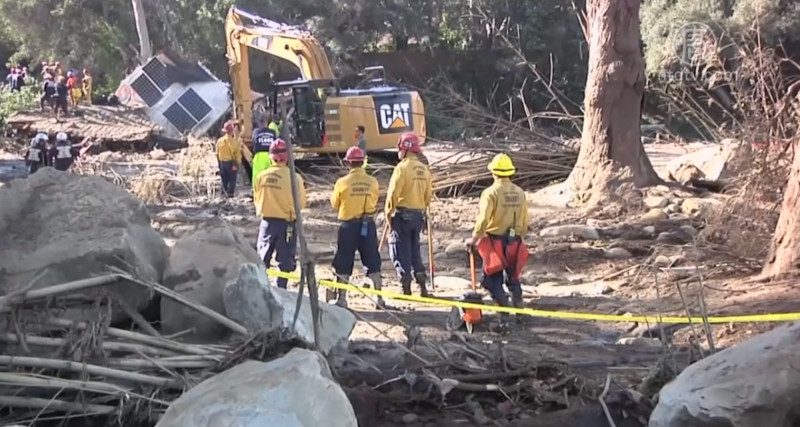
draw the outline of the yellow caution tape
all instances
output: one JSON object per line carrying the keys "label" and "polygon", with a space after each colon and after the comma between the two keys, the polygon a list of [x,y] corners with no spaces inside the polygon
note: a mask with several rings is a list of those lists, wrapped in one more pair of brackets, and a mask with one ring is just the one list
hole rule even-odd
{"label": "yellow caution tape", "polygon": [[[703,318],[699,317],[652,315],[619,315],[543,310],[528,308],[505,307],[472,303],[463,301],[424,297],[368,288],[363,288],[355,285],[322,279],[317,281],[318,284],[326,287],[394,299],[436,306],[455,307],[466,309],[477,309],[494,312],[560,319],[611,322],[623,322],[680,324],[703,323]],[[781,313],[720,316],[708,316],[707,321],[712,324],[745,323],[785,322],[800,320],[800,312],[793,313]],[[282,272],[275,269],[267,269],[267,276],[275,278],[280,277],[296,282],[300,280],[300,274]]]}

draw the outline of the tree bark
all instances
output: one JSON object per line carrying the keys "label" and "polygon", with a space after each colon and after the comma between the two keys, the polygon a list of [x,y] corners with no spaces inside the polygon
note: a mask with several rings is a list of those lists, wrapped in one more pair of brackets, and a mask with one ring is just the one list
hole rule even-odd
{"label": "tree bark", "polygon": [[762,273],[763,277],[772,277],[788,273],[797,272],[800,267],[800,156],[796,149],[788,182],[786,188],[778,221]]}
{"label": "tree bark", "polygon": [[644,62],[640,46],[639,0],[587,0],[587,10],[589,53],[589,62],[584,104],[585,113],[580,151],[576,165],[569,179],[580,199],[587,193],[593,196],[609,189],[624,176],[637,187],[652,185],[661,182],[645,152],[640,139],[641,107],[645,85]]}
{"label": "tree bark", "polygon": [[144,8],[141,0],[131,0],[132,2],[136,28],[139,40],[139,52],[140,62],[143,64],[147,62],[152,56],[152,51]]}

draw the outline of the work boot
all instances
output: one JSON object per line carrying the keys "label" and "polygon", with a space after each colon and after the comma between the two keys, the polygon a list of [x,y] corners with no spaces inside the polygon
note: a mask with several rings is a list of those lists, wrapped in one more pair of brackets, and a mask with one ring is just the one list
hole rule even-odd
{"label": "work boot", "polygon": [[[379,271],[376,273],[372,273],[368,276],[371,281],[373,286],[375,290],[380,291],[382,290],[382,277]],[[385,302],[382,296],[378,296],[377,301],[376,308],[386,308]]]}
{"label": "work boot", "polygon": [[412,279],[410,278],[402,278],[401,280],[402,290],[404,295],[412,295],[411,286]]}
{"label": "work boot", "polygon": [[427,274],[424,272],[417,272],[414,274],[416,282],[420,288],[420,295],[423,297],[433,297],[427,290],[426,284],[427,282]]}
{"label": "work boot", "polygon": [[[336,290],[337,298],[336,305],[343,308],[347,308],[346,291],[341,289]],[[342,283],[349,283],[350,276],[340,275],[336,274],[337,282]]]}
{"label": "work boot", "polygon": [[515,308],[523,308],[524,304],[523,298],[521,292],[516,292],[512,293],[512,303]]}
{"label": "work boot", "polygon": [[340,307],[346,309],[348,306],[346,298],[346,291],[342,290],[338,290],[338,296],[337,300],[335,304]]}

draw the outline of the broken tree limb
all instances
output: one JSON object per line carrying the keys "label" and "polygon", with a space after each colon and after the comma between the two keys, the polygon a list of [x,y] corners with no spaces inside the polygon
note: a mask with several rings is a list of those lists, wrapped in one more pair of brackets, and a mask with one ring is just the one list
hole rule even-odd
{"label": "broken tree limb", "polygon": [[[140,351],[144,353],[160,356],[172,356],[177,354],[172,351],[140,344],[127,343],[111,341],[103,341],[101,347],[105,350],[109,351],[132,352],[136,352]],[[52,338],[33,335],[24,335],[24,340],[22,340],[14,333],[0,334],[0,342],[16,344],[20,344],[24,341],[26,344],[31,345],[51,347],[61,347],[70,341],[63,338]]]}
{"label": "broken tree limb", "polygon": [[[102,286],[119,282],[123,279],[123,275],[117,274],[106,275],[89,278],[41,288],[28,290],[20,295],[17,295],[15,300],[26,301],[33,299],[46,297],[64,293],[77,291],[88,288]],[[0,299],[0,306],[4,312],[7,308],[5,306],[10,299],[15,298],[10,296],[2,296]]]}
{"label": "broken tree limb", "polygon": [[[223,353],[222,351],[218,351],[196,345],[189,344],[185,344],[163,338],[153,337],[135,332],[109,327],[105,332],[110,336],[147,344],[171,350],[176,352],[185,353],[196,355],[208,355],[214,353]],[[71,320],[51,317],[44,320],[45,323],[49,325],[68,328],[73,327],[84,331],[88,326],[86,322],[76,322]]]}
{"label": "broken tree limb", "polygon": [[70,380],[40,375],[30,374],[23,374],[0,372],[0,384],[9,386],[20,387],[50,388],[57,389],[67,389],[85,391],[103,394],[110,394],[114,395],[128,393],[132,389],[118,385],[95,381]]}
{"label": "broken tree limb", "polygon": [[49,410],[55,410],[79,413],[107,414],[115,412],[117,408],[113,406],[92,404],[88,404],[49,399],[11,396],[4,396],[0,395],[0,406],[22,408]]}
{"label": "broken tree limb", "polygon": [[186,369],[207,368],[212,367],[218,364],[219,362],[198,360],[193,361],[189,360],[185,361],[168,361],[156,359],[152,360],[142,359],[109,359],[107,365],[111,367],[132,369],[149,368],[158,368],[160,367],[174,369]]}
{"label": "broken tree limb", "polygon": [[5,365],[19,367],[29,367],[64,370],[74,372],[84,372],[95,375],[127,381],[163,387],[178,388],[182,388],[182,385],[171,379],[111,369],[96,365],[79,363],[66,360],[41,358],[35,357],[18,357],[14,356],[0,355],[0,365]]}

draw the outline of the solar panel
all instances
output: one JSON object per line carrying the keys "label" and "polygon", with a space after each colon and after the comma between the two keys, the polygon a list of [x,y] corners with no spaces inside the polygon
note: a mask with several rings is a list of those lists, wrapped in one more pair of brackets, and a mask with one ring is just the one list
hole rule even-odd
{"label": "solar panel", "polygon": [[185,132],[191,130],[197,123],[180,105],[178,102],[174,102],[163,114],[180,132]]}
{"label": "solar panel", "polygon": [[131,84],[132,88],[150,108],[160,101],[163,96],[160,90],[150,81],[146,75],[142,74]]}
{"label": "solar panel", "polygon": [[166,73],[166,67],[156,58],[152,58],[143,68],[143,70],[151,79],[162,91],[166,91],[172,83],[168,79]]}
{"label": "solar panel", "polygon": [[190,88],[178,99],[178,102],[198,121],[202,120],[212,109],[194,90]]}

